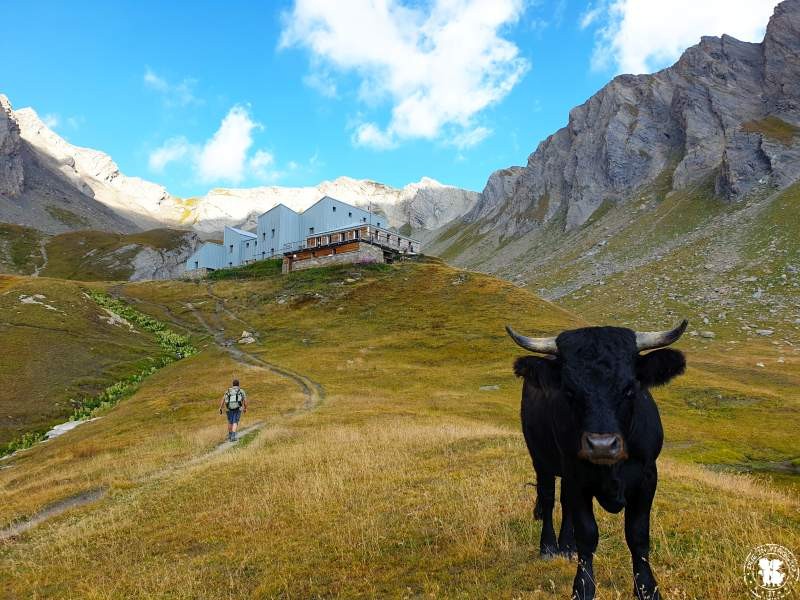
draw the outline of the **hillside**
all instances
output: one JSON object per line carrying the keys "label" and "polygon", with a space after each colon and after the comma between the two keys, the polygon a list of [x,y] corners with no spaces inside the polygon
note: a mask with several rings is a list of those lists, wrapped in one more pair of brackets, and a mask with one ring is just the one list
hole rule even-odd
{"label": "hillside", "polygon": [[0,345],[4,350],[0,359],[0,379],[4,392],[0,398],[0,450],[12,440],[28,432],[41,431],[65,420],[81,400],[97,393],[112,383],[142,368],[158,353],[158,346],[152,336],[116,318],[86,296],[83,287],[76,283],[50,279],[0,276]]}
{"label": "hillside", "polygon": [[[166,367],[143,382],[137,392],[96,420],[11,459],[0,472],[0,526],[79,492],[93,492],[95,500],[0,544],[0,588],[9,596],[136,598],[249,597],[566,597],[575,567],[563,559],[544,562],[533,557],[539,528],[531,519],[533,493],[525,484],[533,476],[518,426],[520,384],[509,368],[519,351],[502,331],[508,321],[529,334],[551,333],[583,322],[577,317],[503,281],[430,261],[397,265],[310,270],[292,274],[201,283],[147,282],[110,286],[108,290],[178,330],[190,330],[201,353]],[[745,594],[738,566],[749,548],[771,538],[793,547],[800,543],[797,498],[780,492],[768,481],[714,472],[719,468],[775,471],[775,481],[794,489],[795,482],[779,472],[795,463],[800,381],[800,356],[789,352],[782,366],[766,359],[774,352],[767,338],[742,339],[736,353],[691,337],[679,343],[690,361],[689,374],[656,393],[668,438],[655,508],[653,561],[666,597],[732,598]],[[602,513],[597,575],[606,597],[629,594],[628,563],[620,518]],[[215,450],[225,431],[215,410],[219,393],[233,375],[241,378],[253,401],[244,426],[256,426],[236,449]],[[236,344],[243,329],[255,333],[256,344]],[[751,360],[764,360],[765,368],[750,368]]]}
{"label": "hillside", "polygon": [[183,274],[185,261],[196,248],[199,242],[196,234],[187,231],[163,229],[127,234],[122,234],[88,230],[51,235],[42,233],[32,228],[0,223],[0,273],[23,275],[33,275],[85,281],[163,279],[178,277]]}
{"label": "hillside", "polygon": [[[580,291],[580,297],[604,297],[595,290],[617,277],[653,288],[655,281],[644,275],[680,277],[679,296],[691,296],[693,301],[670,304],[674,312],[689,308],[689,315],[726,311],[714,294],[702,293],[710,305],[700,306],[699,291],[727,287],[726,277],[746,278],[771,270],[776,278],[785,273],[791,287],[796,248],[789,238],[796,237],[796,182],[800,176],[800,0],[786,0],[777,7],[761,44],[744,43],[729,37],[704,37],[698,45],[688,49],[675,65],[651,75],[620,75],[582,105],[571,110],[568,125],[542,142],[524,167],[512,167],[492,174],[475,207],[460,221],[440,229],[426,250],[460,266],[497,274],[526,285],[552,300]],[[773,307],[746,302],[744,291],[756,292],[763,284],[742,286],[740,298],[728,298],[727,312],[778,310],[771,319],[775,327],[789,325],[796,319],[791,301]],[[596,301],[594,310],[609,307],[605,312],[591,314],[606,319],[637,314]],[[770,228],[775,226],[774,239],[787,239],[780,258],[770,257]],[[668,313],[656,304],[652,318],[662,318]],[[784,206],[789,218],[773,218]]]}

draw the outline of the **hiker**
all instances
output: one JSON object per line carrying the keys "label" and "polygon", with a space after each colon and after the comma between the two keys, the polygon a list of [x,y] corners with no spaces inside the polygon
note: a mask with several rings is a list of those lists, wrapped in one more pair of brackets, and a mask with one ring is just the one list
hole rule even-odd
{"label": "hiker", "polygon": [[232,383],[232,387],[227,390],[223,396],[219,409],[220,414],[226,409],[228,422],[228,439],[233,442],[237,440],[237,436],[236,432],[242,412],[247,412],[247,399],[245,391],[239,387],[239,379],[234,379]]}

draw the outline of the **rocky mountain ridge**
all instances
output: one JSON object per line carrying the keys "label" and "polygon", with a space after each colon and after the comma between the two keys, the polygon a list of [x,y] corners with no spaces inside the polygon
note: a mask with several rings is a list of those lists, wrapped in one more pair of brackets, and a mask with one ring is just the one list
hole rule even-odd
{"label": "rocky mountain ridge", "polygon": [[[202,196],[184,199],[171,195],[165,187],[139,178],[125,176],[111,157],[101,151],[72,145],[49,128],[30,107],[13,110],[6,97],[0,97],[0,220],[39,228],[50,233],[92,227],[108,231],[122,232],[166,226],[194,230],[205,236],[217,234],[227,225],[247,227],[254,224],[258,215],[281,203],[301,212],[326,194],[385,214],[393,227],[407,226],[412,231],[433,230],[469,211],[477,201],[479,193],[444,185],[427,177],[399,189],[372,181],[342,177],[313,186],[294,188],[276,186],[241,189],[217,188]],[[51,181],[46,193],[26,185],[37,178],[25,175],[30,172],[48,175]],[[87,208],[86,203],[97,205],[93,209],[116,215],[118,219],[112,223],[96,219]],[[42,196],[52,197],[44,209],[49,218],[44,218],[40,211],[26,216],[25,211],[31,205],[42,202]],[[59,203],[59,193],[70,195]],[[71,201],[73,196],[81,198],[82,202]]]}
{"label": "rocky mountain ridge", "polygon": [[340,177],[332,181],[325,181],[315,186],[293,188],[277,186],[242,189],[217,188],[210,191],[204,196],[181,201],[186,210],[181,224],[189,224],[202,234],[221,230],[223,225],[238,225],[246,228],[253,227],[258,216],[279,203],[298,211],[303,211],[325,195],[385,214],[391,226],[399,228],[408,225],[412,231],[435,229],[467,213],[478,200],[479,193],[444,185],[427,177],[398,189],[370,180],[359,180],[348,177]]}
{"label": "rocky mountain ridge", "polygon": [[[615,207],[628,206],[628,221],[645,199],[703,189],[703,195],[715,198],[719,210],[750,197],[760,197],[781,191],[800,178],[800,0],[786,0],[777,6],[761,43],[742,42],[731,37],[703,37],[699,44],[688,49],[674,65],[651,75],[620,75],[581,105],[570,111],[568,124],[542,142],[524,165],[498,170],[490,176],[477,204],[464,218],[437,232],[429,249],[456,264],[495,273],[504,272],[538,246],[537,261],[556,255],[566,233],[583,229]],[[517,264],[514,268],[523,279],[531,279],[532,265]]]}
{"label": "rocky mountain ridge", "polygon": [[72,159],[43,152],[27,139],[16,115],[6,97],[0,94],[0,222],[12,223],[36,228],[46,232],[55,233],[81,228],[125,232],[137,230],[137,225],[121,214],[95,199],[94,190],[71,171],[70,163]]}
{"label": "rocky mountain ridge", "polygon": [[621,202],[660,179],[667,179],[671,190],[684,190],[705,181],[712,181],[717,198],[735,201],[760,188],[784,188],[800,177],[800,35],[800,0],[787,0],[776,7],[762,43],[745,43],[729,36],[702,38],[699,44],[686,50],[676,64],[654,74],[618,76],[583,104],[570,111],[568,125],[544,140],[529,158],[526,166],[499,170],[491,175],[476,207],[465,216],[465,223],[479,223],[481,233],[493,229],[495,239],[519,236],[558,219],[565,230],[581,227],[606,202]]}

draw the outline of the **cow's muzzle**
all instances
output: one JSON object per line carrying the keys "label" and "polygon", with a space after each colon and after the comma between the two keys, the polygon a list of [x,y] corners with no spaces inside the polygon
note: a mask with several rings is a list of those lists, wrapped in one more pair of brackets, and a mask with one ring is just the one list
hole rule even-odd
{"label": "cow's muzzle", "polygon": [[581,444],[578,456],[595,464],[606,465],[612,465],[628,457],[625,446],[624,440],[620,434],[602,433],[594,433],[584,432],[581,437]]}

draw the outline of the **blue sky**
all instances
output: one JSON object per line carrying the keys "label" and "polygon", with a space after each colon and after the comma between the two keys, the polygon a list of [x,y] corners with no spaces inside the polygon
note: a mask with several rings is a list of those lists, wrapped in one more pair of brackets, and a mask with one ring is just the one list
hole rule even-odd
{"label": "blue sky", "polygon": [[70,142],[108,152],[125,173],[162,183],[175,195],[200,195],[212,187],[301,186],[344,175],[400,186],[424,177],[480,191],[492,170],[524,162],[542,139],[567,123],[569,109],[584,101],[618,72],[647,72],[666,66],[703,34],[728,33],[750,41],[760,41],[774,0],[721,0],[658,2],[654,0],[429,0],[299,0],[295,2],[61,2],[6,0],[0,28],[0,89],[16,108],[31,106]]}

